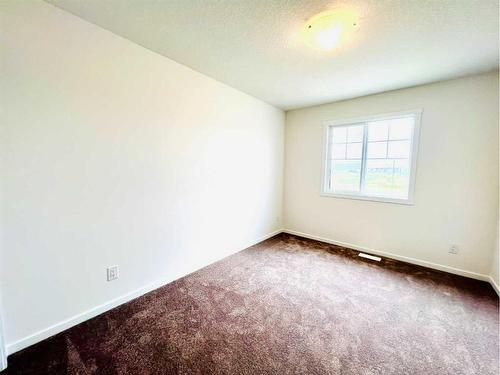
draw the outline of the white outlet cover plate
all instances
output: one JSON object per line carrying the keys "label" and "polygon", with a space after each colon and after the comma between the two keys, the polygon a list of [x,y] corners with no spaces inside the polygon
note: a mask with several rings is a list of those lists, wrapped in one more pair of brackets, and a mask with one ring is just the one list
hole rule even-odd
{"label": "white outlet cover plate", "polygon": [[119,275],[119,269],[117,265],[116,266],[112,266],[107,268],[107,281],[110,281],[118,279]]}

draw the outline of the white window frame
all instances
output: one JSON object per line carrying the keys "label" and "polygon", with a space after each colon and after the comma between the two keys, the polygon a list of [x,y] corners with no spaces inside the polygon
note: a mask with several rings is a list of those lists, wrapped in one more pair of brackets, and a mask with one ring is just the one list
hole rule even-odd
{"label": "white window frame", "polygon": [[[349,119],[330,121],[324,122],[323,143],[323,162],[322,169],[321,190],[320,195],[327,197],[342,198],[380,202],[401,204],[408,205],[414,205],[415,185],[418,153],[420,132],[421,123],[422,109],[415,109],[406,111],[396,112]],[[409,158],[411,164],[409,186],[408,199],[401,199],[386,197],[373,196],[355,192],[351,193],[336,193],[327,189],[331,171],[330,162],[328,155],[329,147],[329,135],[331,127],[355,125],[373,121],[399,118],[412,115],[415,119],[411,141],[411,148]],[[367,137],[365,133],[363,145],[362,165],[366,164],[366,147]]]}

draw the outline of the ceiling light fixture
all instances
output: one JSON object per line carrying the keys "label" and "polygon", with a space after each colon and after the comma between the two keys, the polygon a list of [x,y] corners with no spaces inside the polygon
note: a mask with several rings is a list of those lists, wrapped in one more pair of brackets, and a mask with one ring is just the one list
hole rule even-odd
{"label": "ceiling light fixture", "polygon": [[312,47],[325,51],[333,50],[336,47],[352,33],[357,25],[358,20],[354,12],[346,10],[337,9],[323,12],[316,15],[309,19],[302,30],[302,36],[306,43]]}

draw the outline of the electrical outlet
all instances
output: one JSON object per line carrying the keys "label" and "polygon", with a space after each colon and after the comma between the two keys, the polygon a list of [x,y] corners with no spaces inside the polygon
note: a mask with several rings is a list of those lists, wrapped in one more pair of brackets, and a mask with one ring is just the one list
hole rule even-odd
{"label": "electrical outlet", "polygon": [[119,275],[119,268],[116,264],[115,266],[111,266],[107,268],[107,281],[112,281],[118,279]]}
{"label": "electrical outlet", "polygon": [[457,254],[459,253],[459,249],[458,245],[452,245],[449,250],[449,253],[452,254]]}

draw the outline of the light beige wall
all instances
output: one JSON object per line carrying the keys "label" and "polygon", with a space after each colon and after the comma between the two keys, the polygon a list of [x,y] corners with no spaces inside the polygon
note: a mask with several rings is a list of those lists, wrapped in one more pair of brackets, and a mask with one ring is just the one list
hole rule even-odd
{"label": "light beige wall", "polygon": [[497,225],[497,233],[493,256],[492,259],[492,264],[491,268],[490,275],[496,285],[495,286],[497,290],[497,294],[499,291],[500,282],[499,279],[499,266],[500,268],[499,261],[500,263],[499,256],[499,229]]}
{"label": "light beige wall", "polygon": [[[498,73],[491,73],[370,96],[287,112],[285,143],[285,227],[290,230],[423,261],[485,275],[490,273],[498,213]],[[416,180],[415,202],[414,206],[326,197],[319,196],[322,162],[322,150],[323,122],[419,108],[423,110]],[[461,248],[458,255],[448,254],[451,244],[456,244]]]}
{"label": "light beige wall", "polygon": [[[10,348],[18,349],[62,328],[58,324],[87,311],[144,286],[175,279],[245,247],[281,227],[284,115],[282,111],[200,74],[43,2],[31,1],[2,1],[0,5],[2,32],[0,38],[2,61],[0,80],[2,95],[1,133],[2,233],[0,258],[1,288],[6,341]],[[106,283],[106,266],[120,265],[120,280]]]}
{"label": "light beige wall", "polygon": [[[499,208],[499,217],[497,222],[496,241],[494,251],[492,264],[490,272],[491,277],[493,282],[494,282],[496,291],[500,294],[500,257],[499,253],[500,237],[500,206]],[[500,154],[497,155],[500,161]],[[499,120],[499,127],[500,125],[500,117]],[[500,143],[500,137],[499,140]],[[500,197],[500,191],[499,194]]]}
{"label": "light beige wall", "polygon": [[[494,251],[492,264],[490,272],[491,277],[493,282],[494,282],[496,291],[500,294],[500,257],[499,253],[500,237],[500,206],[499,208],[499,216],[497,222],[496,241]],[[500,152],[497,156],[500,161]],[[500,117],[498,120],[500,125]],[[499,142],[500,144],[500,137]],[[500,191],[499,194],[500,197]]]}

